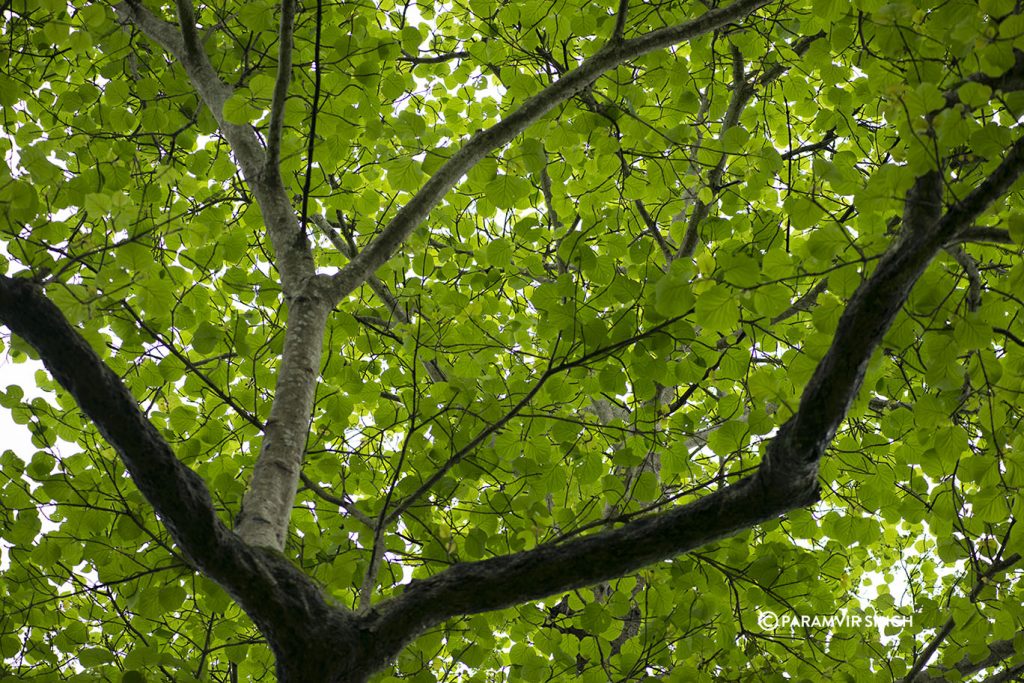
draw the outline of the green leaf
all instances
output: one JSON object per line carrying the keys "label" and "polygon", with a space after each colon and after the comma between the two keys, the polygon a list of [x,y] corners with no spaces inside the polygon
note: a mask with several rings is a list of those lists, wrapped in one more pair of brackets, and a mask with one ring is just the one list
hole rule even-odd
{"label": "green leaf", "polygon": [[182,609],[187,595],[185,590],[181,587],[177,585],[163,586],[159,591],[159,603],[166,613],[167,612]]}
{"label": "green leaf", "polygon": [[223,338],[222,332],[209,322],[203,321],[194,333],[192,337],[192,348],[199,354],[208,354],[212,352]]}
{"label": "green leaf", "polygon": [[992,89],[988,86],[984,84],[975,82],[967,82],[958,89],[957,93],[961,101],[965,104],[973,108],[983,106],[988,103],[992,93]]}
{"label": "green leaf", "polygon": [[674,317],[684,314],[692,307],[695,300],[686,273],[681,269],[673,268],[670,272],[662,276],[655,285],[655,308],[658,313],[666,317]]}
{"label": "green leaf", "polygon": [[172,428],[176,433],[181,434],[189,433],[194,431],[196,427],[196,417],[194,411],[184,406],[178,406],[171,411],[169,417],[169,421]]}
{"label": "green leaf", "polygon": [[250,90],[242,88],[237,90],[225,101],[223,106],[222,115],[229,124],[242,125],[246,124],[259,113],[253,105],[252,100],[253,95]]}
{"label": "green leaf", "polygon": [[485,250],[487,263],[498,268],[508,268],[512,262],[513,254],[513,248],[511,243],[507,240],[503,238],[499,238],[487,243]]}
{"label": "green leaf", "polygon": [[531,189],[529,183],[521,178],[508,175],[498,175],[485,186],[485,195],[498,209],[513,209],[520,199],[525,198]]}
{"label": "green leaf", "polygon": [[1024,244],[1024,212],[1012,212],[1007,220],[1007,226],[1010,236],[1016,244]]}
{"label": "green leaf", "polygon": [[785,208],[793,227],[802,230],[815,226],[824,212],[816,204],[804,197],[794,196],[786,199],[784,203]]}
{"label": "green leaf", "polygon": [[386,165],[388,182],[394,189],[409,192],[413,192],[418,190],[423,180],[423,173],[418,163],[409,158],[400,158]]}
{"label": "green leaf", "polygon": [[725,286],[716,284],[698,295],[696,301],[696,323],[710,333],[718,332],[723,334],[731,332],[736,328],[739,322],[740,312],[737,301],[732,290]]}
{"label": "green leaf", "polygon": [[1015,4],[1013,0],[980,0],[979,6],[983,12],[993,17],[1002,17],[1010,13],[1014,10]]}
{"label": "green leaf", "polygon": [[82,649],[77,655],[79,663],[86,668],[95,668],[108,663],[115,661],[115,657],[109,650],[101,648],[92,647]]}

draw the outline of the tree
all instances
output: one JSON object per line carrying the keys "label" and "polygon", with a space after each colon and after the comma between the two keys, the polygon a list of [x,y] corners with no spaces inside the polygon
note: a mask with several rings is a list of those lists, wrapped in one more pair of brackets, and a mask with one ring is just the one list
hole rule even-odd
{"label": "tree", "polygon": [[[1024,354],[1021,174],[1024,170],[1024,15],[1012,0],[901,2],[499,2],[416,4],[252,0],[248,2],[8,0],[3,6],[4,210],[0,313],[11,359],[41,358],[40,399],[8,385],[0,402],[31,429],[35,453],[3,453],[1,670],[10,680],[264,680],[354,682],[368,680],[817,680],[821,677],[918,681],[1020,676],[1024,651],[1018,570],[1024,464],[1020,431]],[[904,628],[835,628],[814,619],[787,631],[757,617],[767,612],[799,618],[845,614],[913,618]]]}

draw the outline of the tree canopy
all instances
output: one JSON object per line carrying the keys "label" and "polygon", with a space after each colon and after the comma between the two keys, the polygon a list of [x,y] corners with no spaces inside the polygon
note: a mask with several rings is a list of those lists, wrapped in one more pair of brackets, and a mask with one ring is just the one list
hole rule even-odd
{"label": "tree canopy", "polygon": [[1024,587],[1020,586],[1024,468],[1021,391],[1024,386],[1024,133],[1024,9],[1015,0],[604,0],[458,0],[441,4],[314,0],[5,0],[0,21],[0,150],[0,317],[3,353],[14,362],[41,359],[34,393],[0,382],[0,405],[30,430],[33,450],[0,454],[0,680],[406,682],[410,681],[1009,680],[1024,673]]}

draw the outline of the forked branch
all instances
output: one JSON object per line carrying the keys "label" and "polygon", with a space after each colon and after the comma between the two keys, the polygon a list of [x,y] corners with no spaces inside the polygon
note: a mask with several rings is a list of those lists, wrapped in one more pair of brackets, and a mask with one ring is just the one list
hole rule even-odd
{"label": "forked branch", "polygon": [[610,43],[555,82],[527,100],[513,112],[492,127],[478,132],[448,159],[369,244],[335,276],[335,299],[340,300],[357,287],[393,256],[399,247],[464,175],[489,153],[507,144],[553,109],[590,85],[606,72],[628,61],[652,52],[705,34],[717,28],[742,19],[765,4],[768,0],[739,0],[727,6],[714,9],[693,20],[654,31],[632,39]]}
{"label": "forked branch", "polygon": [[817,466],[862,382],[867,363],[901,309],[914,283],[947,241],[960,230],[969,225],[1024,172],[1024,138],[1018,140],[992,175],[967,197],[941,215],[941,177],[932,172],[918,179],[907,197],[905,221],[909,235],[896,241],[882,258],[872,275],[855,293],[842,316],[831,347],[817,367],[802,396],[799,409],[769,443],[757,473],[673,510],[633,521],[619,528],[558,544],[546,544],[529,551],[473,563],[459,564],[428,579],[412,582],[403,594],[377,605],[374,630],[401,639],[453,616],[496,609],[622,576],[641,567],[667,559],[816,501],[818,495]]}

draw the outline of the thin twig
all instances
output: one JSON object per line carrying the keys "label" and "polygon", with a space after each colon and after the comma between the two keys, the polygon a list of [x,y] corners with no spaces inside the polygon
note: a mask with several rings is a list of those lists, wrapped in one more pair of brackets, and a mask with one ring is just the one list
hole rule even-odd
{"label": "thin twig", "polygon": [[[387,285],[375,275],[370,275],[366,281],[374,293],[386,306],[394,319],[401,324],[410,324],[410,317],[397,299],[391,292]],[[315,215],[311,218],[315,226],[320,229],[337,250],[351,259],[356,255],[355,245],[346,242],[330,222],[324,217],[320,215]],[[423,364],[431,380],[435,382],[443,382],[448,380],[446,374],[440,367],[436,360],[424,360]]]}
{"label": "thin twig", "polygon": [[617,343],[589,352],[574,360],[561,362],[555,366],[553,356],[549,361],[548,367],[537,380],[533,387],[511,408],[502,417],[488,425],[463,447],[450,456],[442,466],[412,493],[397,504],[394,510],[387,515],[385,522],[390,524],[439,481],[457,464],[489,437],[499,431],[524,408],[528,405],[549,379],[558,374],[587,364],[662,331],[690,313],[675,317]]}
{"label": "thin twig", "polygon": [[711,32],[717,28],[743,19],[766,4],[768,0],[737,0],[729,5],[713,9],[694,19],[605,46],[553,83],[526,100],[516,109],[491,127],[478,131],[446,160],[380,232],[338,273],[332,276],[334,284],[333,299],[338,301],[355,289],[370,275],[391,258],[430,212],[465,175],[493,150],[501,148],[562,103],[584,90],[605,73],[628,61]]}
{"label": "thin twig", "polygon": [[414,65],[442,63],[456,59],[465,59],[471,56],[468,51],[454,51],[426,57],[419,56],[415,56],[403,51],[403,55],[398,57],[398,61],[402,61]]}
{"label": "thin twig", "polygon": [[332,494],[326,490],[304,473],[300,473],[300,478],[304,485],[320,498],[345,510],[350,516],[372,529],[374,526],[373,520],[356,506],[355,502],[347,499],[347,496],[343,497],[339,497]]}
{"label": "thin twig", "polygon": [[648,231],[657,243],[663,254],[666,260],[666,264],[670,264],[675,256],[672,248],[661,233],[656,222],[647,210],[642,200],[636,199],[634,203]]}

